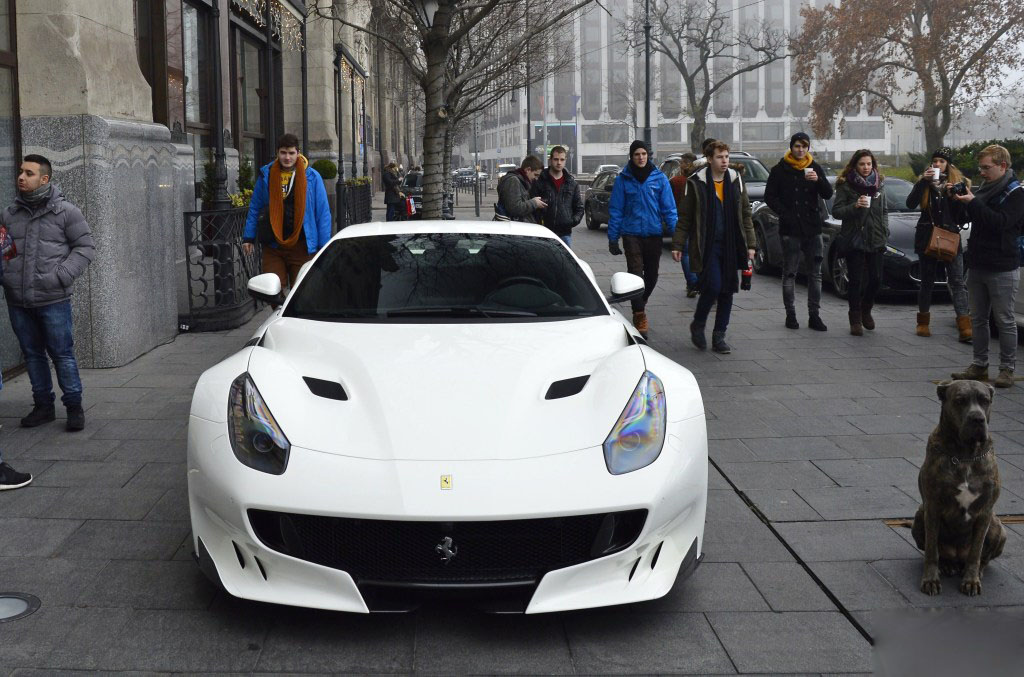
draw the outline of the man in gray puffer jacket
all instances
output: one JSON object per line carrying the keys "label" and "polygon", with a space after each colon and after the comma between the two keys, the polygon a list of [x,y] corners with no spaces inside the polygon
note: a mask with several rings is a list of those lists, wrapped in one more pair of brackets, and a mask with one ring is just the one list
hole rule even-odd
{"label": "man in gray puffer jacket", "polygon": [[75,431],[84,429],[84,413],[82,405],[82,386],[73,350],[72,316],[70,298],[72,285],[86,270],[94,255],[94,244],[89,227],[80,209],[66,200],[58,187],[51,183],[52,168],[49,161],[41,155],[28,155],[23,160],[18,177],[18,198],[0,214],[0,224],[6,226],[15,244],[17,255],[5,262],[3,281],[11,324],[24,355],[33,393],[34,409],[20,421],[23,427],[34,427],[55,419],[54,394],[47,354],[52,359],[62,393],[62,402],[67,410],[67,430]]}

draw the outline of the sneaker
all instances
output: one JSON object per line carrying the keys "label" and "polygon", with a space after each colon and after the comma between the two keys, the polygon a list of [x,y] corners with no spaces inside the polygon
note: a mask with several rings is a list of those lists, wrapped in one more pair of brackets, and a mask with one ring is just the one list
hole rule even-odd
{"label": "sneaker", "polygon": [[785,327],[791,329],[799,329],[800,326],[796,316],[795,311],[791,311],[787,310],[786,315],[785,323]]}
{"label": "sneaker", "polygon": [[712,350],[717,353],[724,354],[731,354],[731,347],[725,340],[725,332],[712,332]]}
{"label": "sneaker", "polygon": [[827,331],[827,326],[823,322],[818,314],[813,314],[809,316],[808,323],[808,327],[813,330],[823,332]]}
{"label": "sneaker", "polygon": [[53,404],[45,405],[36,404],[28,415],[22,418],[20,422],[22,427],[30,428],[38,426],[55,420],[55,408]]}
{"label": "sneaker", "polygon": [[0,464],[0,490],[9,490],[21,488],[31,483],[33,479],[32,474],[16,472],[8,463],[4,462]]}
{"label": "sneaker", "polygon": [[694,287],[688,287],[686,291],[686,298],[695,298],[698,294],[698,289]]}
{"label": "sneaker", "polygon": [[690,325],[691,341],[699,350],[707,350],[707,344],[704,329],[704,325],[697,325],[692,321]]}
{"label": "sneaker", "polygon": [[982,366],[971,364],[968,368],[962,371],[952,373],[951,378],[959,380],[971,380],[988,381],[988,365]]}
{"label": "sneaker", "polygon": [[67,415],[66,430],[72,432],[84,430],[85,422],[84,411],[81,405],[74,405],[67,407]]}
{"label": "sneaker", "polygon": [[1006,368],[1001,368],[997,377],[993,383],[994,386],[998,388],[1007,388],[1012,387],[1014,382],[1013,371]]}

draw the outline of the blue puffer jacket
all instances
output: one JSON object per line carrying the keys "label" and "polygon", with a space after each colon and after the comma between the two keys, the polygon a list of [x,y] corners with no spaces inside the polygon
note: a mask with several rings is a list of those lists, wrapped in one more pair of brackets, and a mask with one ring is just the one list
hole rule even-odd
{"label": "blue puffer jacket", "polygon": [[662,236],[667,230],[670,235],[678,219],[675,201],[668,179],[659,169],[653,168],[645,182],[641,184],[628,169],[628,164],[618,174],[614,183],[609,203],[609,220],[607,232],[609,240],[614,242],[624,235],[647,237],[652,236]]}
{"label": "blue puffer jacket", "polygon": [[[307,243],[308,254],[314,254],[330,240],[331,236],[332,219],[324,183],[319,173],[307,165],[306,172],[307,185],[306,192],[306,204],[303,221],[303,230]],[[243,236],[244,241],[255,241],[257,237],[257,224],[259,213],[269,203],[269,173],[273,162],[261,167],[259,178],[255,184]]]}

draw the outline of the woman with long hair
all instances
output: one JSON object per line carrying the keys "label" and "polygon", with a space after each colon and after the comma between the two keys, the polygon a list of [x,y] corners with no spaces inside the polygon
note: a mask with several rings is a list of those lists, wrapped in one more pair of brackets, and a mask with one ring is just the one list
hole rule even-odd
{"label": "woman with long hair", "polygon": [[[965,181],[970,184],[952,162],[952,149],[944,147],[933,152],[930,165],[918,180],[905,202],[909,209],[920,208],[921,214],[916,228],[914,248],[919,257],[921,276],[921,284],[918,295],[918,306],[916,334],[923,337],[930,336],[930,308],[935,280],[940,261],[925,254],[934,226],[956,233],[961,229],[957,226],[963,207],[956,201],[949,198],[947,186]],[[972,329],[968,303],[968,297],[963,274],[963,250],[961,245],[953,260],[945,264],[947,282],[955,312],[960,342],[970,343],[972,339]]]}
{"label": "woman with long hair", "polygon": [[837,177],[833,215],[843,223],[839,235],[840,254],[845,257],[849,279],[849,311],[850,333],[856,336],[863,336],[863,329],[874,330],[875,324],[871,312],[881,281],[883,257],[889,234],[887,206],[883,189],[884,177],[878,169],[876,158],[869,149],[855,151],[841,174]]}

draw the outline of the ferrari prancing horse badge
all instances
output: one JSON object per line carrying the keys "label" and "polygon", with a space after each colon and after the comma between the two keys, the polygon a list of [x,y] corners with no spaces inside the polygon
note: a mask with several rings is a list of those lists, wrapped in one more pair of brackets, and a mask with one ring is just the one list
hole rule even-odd
{"label": "ferrari prancing horse badge", "polygon": [[445,475],[441,475],[440,480],[440,488],[443,490],[451,490],[453,487],[453,480],[452,475],[447,474]]}

